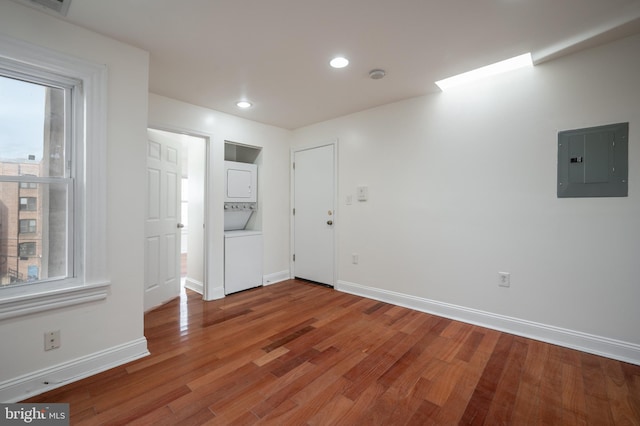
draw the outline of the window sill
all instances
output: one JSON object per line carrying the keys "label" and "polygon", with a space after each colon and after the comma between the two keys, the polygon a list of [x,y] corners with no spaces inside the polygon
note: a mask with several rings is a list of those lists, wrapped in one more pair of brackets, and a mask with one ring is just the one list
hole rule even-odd
{"label": "window sill", "polygon": [[86,303],[106,299],[110,286],[110,281],[101,282],[64,288],[48,288],[40,287],[36,290],[25,286],[3,289],[0,290],[0,321],[7,319]]}

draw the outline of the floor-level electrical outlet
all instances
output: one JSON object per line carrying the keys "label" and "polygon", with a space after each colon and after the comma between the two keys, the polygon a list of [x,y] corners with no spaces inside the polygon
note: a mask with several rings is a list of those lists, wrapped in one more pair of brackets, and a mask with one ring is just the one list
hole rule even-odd
{"label": "floor-level electrical outlet", "polygon": [[45,351],[49,351],[50,350],[59,348],[61,344],[60,337],[60,330],[55,330],[57,331],[52,331],[44,333],[45,347]]}
{"label": "floor-level electrical outlet", "polygon": [[499,280],[498,285],[501,287],[510,287],[510,273],[506,272],[498,272]]}

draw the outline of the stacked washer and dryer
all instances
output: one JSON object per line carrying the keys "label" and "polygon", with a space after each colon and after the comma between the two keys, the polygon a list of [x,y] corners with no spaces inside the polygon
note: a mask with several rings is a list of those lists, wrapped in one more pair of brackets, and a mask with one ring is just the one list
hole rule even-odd
{"label": "stacked washer and dryer", "polygon": [[224,282],[225,294],[233,293],[262,285],[262,266],[263,254],[262,235],[261,231],[247,229],[247,225],[253,213],[257,211],[257,165],[253,164],[230,161],[225,161],[225,198],[224,209],[225,261]]}

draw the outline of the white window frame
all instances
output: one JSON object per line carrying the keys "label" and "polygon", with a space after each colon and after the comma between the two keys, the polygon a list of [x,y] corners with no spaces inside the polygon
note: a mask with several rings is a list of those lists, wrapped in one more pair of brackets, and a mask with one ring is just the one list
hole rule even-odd
{"label": "white window frame", "polygon": [[68,279],[42,282],[0,288],[0,320],[73,305],[105,299],[109,293],[110,282],[107,276],[106,223],[106,127],[107,69],[105,65],[93,63],[0,34],[0,62],[26,74],[37,75],[37,69],[79,81],[79,90],[74,90],[74,118],[71,130],[74,139],[73,160],[76,166],[75,203],[73,207],[74,249],[74,276]]}

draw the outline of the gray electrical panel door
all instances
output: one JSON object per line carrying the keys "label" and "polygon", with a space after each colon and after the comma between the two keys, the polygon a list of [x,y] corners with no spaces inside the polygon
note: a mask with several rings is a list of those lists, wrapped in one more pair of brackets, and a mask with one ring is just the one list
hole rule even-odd
{"label": "gray electrical panel door", "polygon": [[628,123],[615,124],[575,130],[563,131],[558,133],[558,179],[557,194],[558,198],[567,197],[627,197],[628,191]]}

